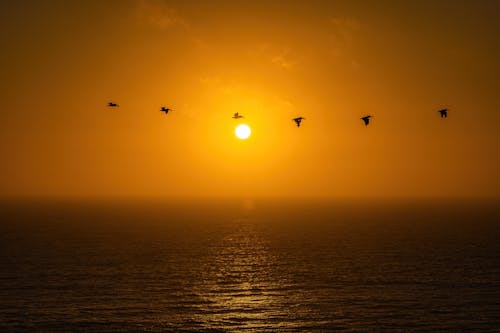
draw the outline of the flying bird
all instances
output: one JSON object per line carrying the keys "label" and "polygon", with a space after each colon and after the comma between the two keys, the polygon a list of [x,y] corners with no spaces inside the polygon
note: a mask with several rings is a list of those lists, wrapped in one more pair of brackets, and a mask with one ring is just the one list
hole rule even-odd
{"label": "flying bird", "polygon": [[440,113],[441,117],[441,118],[445,118],[447,117],[448,109],[444,108],[446,109],[442,109],[438,111]]}
{"label": "flying bird", "polygon": [[235,113],[234,114],[232,118],[234,119],[245,118],[237,112]]}
{"label": "flying bird", "polygon": [[303,117],[296,117],[298,118],[293,118],[293,122],[294,120],[298,128],[299,127],[300,127],[302,120],[306,119]]}
{"label": "flying bird", "polygon": [[172,109],[164,107],[161,107],[160,111],[166,113],[164,114],[168,114],[169,111],[172,111]]}
{"label": "flying bird", "polygon": [[359,119],[363,120],[363,121],[366,127],[367,125],[368,127],[370,120],[370,118],[373,116],[369,115],[367,116],[362,117]]}
{"label": "flying bird", "polygon": [[112,102],[108,102],[108,107],[117,107],[120,106],[116,103]]}

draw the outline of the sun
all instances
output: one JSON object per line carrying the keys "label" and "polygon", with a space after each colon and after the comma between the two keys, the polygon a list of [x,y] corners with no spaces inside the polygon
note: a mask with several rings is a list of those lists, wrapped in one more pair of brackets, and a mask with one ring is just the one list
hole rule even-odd
{"label": "sun", "polygon": [[246,139],[250,136],[251,132],[251,130],[249,126],[245,124],[239,124],[235,129],[235,135],[240,139]]}

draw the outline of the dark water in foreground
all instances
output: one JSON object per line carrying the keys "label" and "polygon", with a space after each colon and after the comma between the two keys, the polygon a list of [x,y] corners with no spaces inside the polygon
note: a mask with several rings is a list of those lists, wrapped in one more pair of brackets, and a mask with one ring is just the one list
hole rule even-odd
{"label": "dark water in foreground", "polygon": [[334,331],[357,332],[500,332],[500,208],[498,203],[445,202],[351,203],[284,201],[179,202],[31,202],[2,202],[0,206],[0,332],[47,332],[325,332]]}

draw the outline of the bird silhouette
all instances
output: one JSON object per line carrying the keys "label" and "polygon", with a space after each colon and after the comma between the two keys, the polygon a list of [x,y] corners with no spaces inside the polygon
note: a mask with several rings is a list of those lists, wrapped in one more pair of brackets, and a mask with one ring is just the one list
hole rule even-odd
{"label": "bird silhouette", "polygon": [[169,111],[172,111],[172,109],[164,107],[161,107],[160,111],[166,113],[164,114],[168,114]]}
{"label": "bird silhouette", "polygon": [[234,114],[232,118],[234,119],[245,118],[237,112],[235,113]]}
{"label": "bird silhouette", "polygon": [[302,120],[306,119],[303,117],[299,117],[291,119],[296,123],[297,127],[300,127]]}
{"label": "bird silhouette", "polygon": [[445,118],[447,117],[448,109],[445,108],[437,111],[440,113],[441,117],[441,118]]}
{"label": "bird silhouette", "polygon": [[367,125],[368,127],[370,120],[370,118],[373,116],[369,115],[367,116],[362,117],[359,119],[363,120],[363,121],[366,127]]}
{"label": "bird silhouette", "polygon": [[108,102],[108,107],[117,107],[120,106],[116,103],[112,102]]}

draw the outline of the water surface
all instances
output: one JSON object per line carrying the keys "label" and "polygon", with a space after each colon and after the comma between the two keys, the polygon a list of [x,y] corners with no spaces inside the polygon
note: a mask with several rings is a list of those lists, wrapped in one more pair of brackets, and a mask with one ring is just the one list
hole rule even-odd
{"label": "water surface", "polygon": [[497,332],[500,328],[500,210],[497,202],[463,201],[400,201],[396,202],[370,201],[337,202],[333,201],[270,200],[172,201],[3,201],[0,206],[0,331],[19,332],[230,332],[250,331],[255,332],[357,332],[361,331],[400,332],[444,331],[455,332]]}

